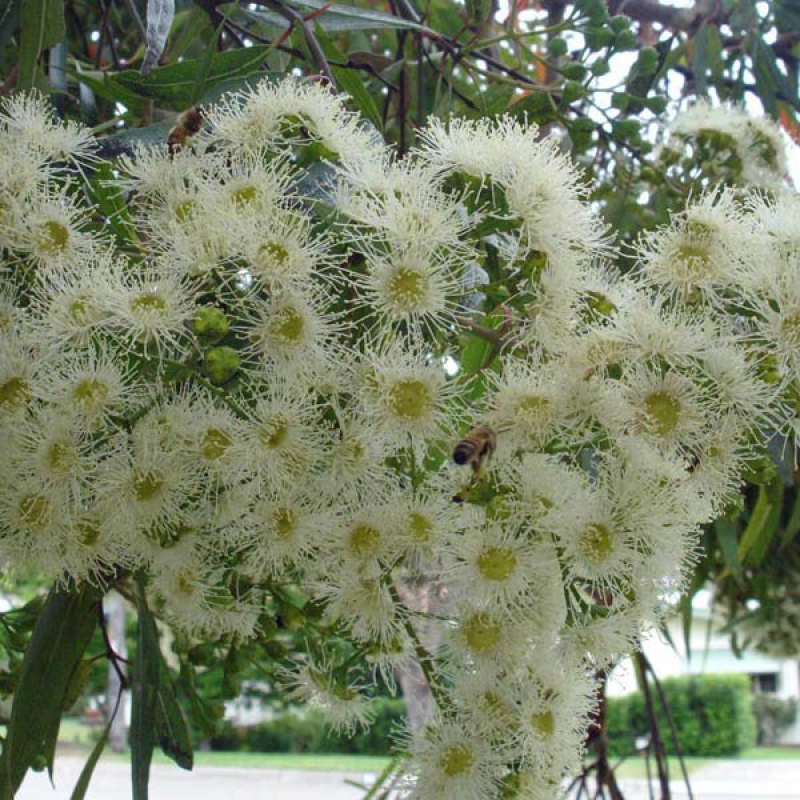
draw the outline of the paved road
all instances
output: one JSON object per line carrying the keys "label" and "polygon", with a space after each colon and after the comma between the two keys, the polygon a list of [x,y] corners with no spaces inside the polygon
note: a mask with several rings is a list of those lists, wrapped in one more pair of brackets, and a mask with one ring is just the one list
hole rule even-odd
{"label": "paved road", "polygon": [[[694,800],[800,800],[800,760],[773,761],[720,762],[695,770],[690,777]],[[645,781],[622,781],[626,800],[650,800]],[[689,797],[684,784],[672,781],[671,788],[674,800],[684,800]]]}
{"label": "paved road", "polygon": [[[157,764],[152,767],[151,800],[358,800],[364,793],[344,783],[346,778],[361,779],[358,774],[322,773],[303,771],[201,767],[189,774],[173,766]],[[694,800],[800,800],[800,761],[747,761],[743,762],[721,762],[698,770],[691,776]],[[29,774],[16,800],[68,800],[84,761],[73,757],[62,756],[57,761],[54,791],[45,774]],[[125,762],[101,762],[98,766],[86,800],[128,800],[131,796],[129,767]],[[644,781],[622,781],[626,800],[648,800],[650,796]],[[674,800],[685,800],[688,796],[681,784],[673,783]]]}
{"label": "paved road", "polygon": [[[363,796],[363,792],[344,783],[347,778],[360,781],[364,777],[356,773],[329,773],[305,771],[200,767],[189,773],[171,765],[154,764],[151,771],[150,800],[357,800]],[[56,759],[55,790],[51,787],[46,773],[29,773],[15,800],[68,800],[83,766],[83,759],[62,756]],[[87,794],[87,800],[131,800],[130,768],[127,763],[101,761],[97,767]]]}

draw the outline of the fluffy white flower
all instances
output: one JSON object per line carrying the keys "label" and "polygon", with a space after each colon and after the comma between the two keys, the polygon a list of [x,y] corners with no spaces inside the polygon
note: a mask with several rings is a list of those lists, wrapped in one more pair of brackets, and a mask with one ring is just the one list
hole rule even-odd
{"label": "fluffy white flower", "polygon": [[451,719],[434,719],[410,744],[412,757],[411,770],[414,778],[406,796],[411,800],[486,800],[497,796],[502,775],[503,753],[492,747],[491,742],[465,720]]}

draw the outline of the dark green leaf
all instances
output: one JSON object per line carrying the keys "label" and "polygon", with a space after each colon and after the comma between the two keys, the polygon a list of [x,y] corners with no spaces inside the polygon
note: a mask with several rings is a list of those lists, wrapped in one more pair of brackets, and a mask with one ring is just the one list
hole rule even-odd
{"label": "dark green leaf", "polygon": [[[366,88],[358,70],[344,67],[332,66],[332,71],[339,88],[348,94],[359,110],[380,132],[382,128],[382,117],[372,97]],[[339,51],[335,44],[317,22],[316,26],[316,35],[327,58],[335,62],[343,63],[347,61],[347,57]]]}
{"label": "dark green leaf", "polygon": [[775,0],[773,6],[776,25],[780,32],[791,32],[800,30],[800,0]]}
{"label": "dark green leaf", "polygon": [[753,48],[752,53],[753,67],[758,95],[765,109],[772,117],[777,118],[779,110],[777,101],[778,97],[798,108],[798,98],[793,94],[790,83],[779,67],[777,57],[774,51],[759,35],[753,38]]}
{"label": "dark green leaf", "polygon": [[0,762],[0,798],[10,800],[16,792],[29,768],[43,759],[52,775],[55,747],[63,705],[72,678],[97,624],[97,606],[100,596],[95,588],[86,587],[79,592],[71,593],[55,589],[50,592],[26,650],[9,720],[5,744]]}
{"label": "dark green leaf", "polygon": [[67,711],[71,709],[82,693],[91,670],[94,663],[94,659],[88,658],[84,658],[76,664],[70,679],[62,705],[62,710]]}
{"label": "dark green leaf", "polygon": [[134,663],[132,690],[132,707],[130,733],[133,800],[148,800],[148,787],[151,762],[156,741],[157,711],[161,659],[158,636],[155,621],[148,607],[143,581],[139,579],[136,583],[136,602],[138,618],[137,648]]}
{"label": "dark green leaf", "polygon": [[20,18],[21,26],[19,59],[20,69],[17,87],[21,89],[31,89],[37,85],[38,61],[42,51],[61,41],[65,36],[64,3],[60,0],[22,0]]}
{"label": "dark green leaf", "polygon": [[[290,6],[306,16],[324,9],[315,19],[326,31],[348,31],[393,28],[423,30],[423,26],[411,21],[384,12],[312,0],[285,0],[285,5]],[[283,29],[289,27],[286,18],[274,11],[251,11],[243,12],[255,21]]]}
{"label": "dark green leaf", "polygon": [[121,691],[117,698],[114,710],[107,724],[101,737],[95,745],[82,770],[71,796],[71,800],[84,800],[95,767],[103,751],[109,735],[111,727],[119,709],[122,694]]}
{"label": "dark green leaf", "polygon": [[218,53],[210,45],[211,58],[193,59],[152,70],[148,75],[142,76],[137,70],[126,70],[108,78],[111,82],[139,96],[152,98],[165,107],[182,110],[191,106],[200,96],[218,83],[250,74],[258,70],[272,49],[268,46],[257,46]]}
{"label": "dark green leaf", "polygon": [[785,547],[792,544],[794,539],[800,531],[800,492],[796,492],[794,505],[790,516],[781,532],[781,547]]}
{"label": "dark green leaf", "polygon": [[776,531],[781,508],[783,487],[779,479],[775,479],[771,484],[759,486],[758,498],[749,519],[745,530],[739,543],[738,554],[742,564],[758,564],[765,556],[770,543]]}
{"label": "dark green leaf", "polygon": [[708,87],[707,75],[709,60],[709,23],[703,21],[692,40],[692,69],[694,76],[694,83],[695,89],[699,95],[706,95]]}
{"label": "dark green leaf", "polygon": [[726,564],[734,577],[739,582],[742,578],[742,570],[737,547],[738,543],[738,530],[737,526],[732,520],[722,518],[716,521],[714,525],[714,531]]}
{"label": "dark green leaf", "polygon": [[191,770],[193,766],[193,752],[190,733],[177,699],[174,685],[163,657],[160,660],[160,677],[158,691],[156,713],[156,720],[159,743],[164,753],[184,769]]}
{"label": "dark green leaf", "polygon": [[22,0],[9,0],[0,12],[0,49],[4,47],[18,28],[20,23],[20,13]]}

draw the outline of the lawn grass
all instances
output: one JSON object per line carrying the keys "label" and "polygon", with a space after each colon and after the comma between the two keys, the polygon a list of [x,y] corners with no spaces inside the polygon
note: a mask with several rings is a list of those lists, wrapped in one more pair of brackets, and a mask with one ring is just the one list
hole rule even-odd
{"label": "lawn grass", "polygon": [[[195,765],[205,767],[274,769],[367,773],[379,773],[389,761],[388,757],[350,754],[272,753],[204,751],[196,751],[195,756]],[[77,755],[86,755],[101,734],[102,728],[85,725],[76,719],[67,717],[62,720],[59,736],[59,744],[62,751]],[[745,750],[735,759],[719,759],[687,757],[685,762],[690,775],[701,767],[716,762],[730,760],[800,760],[800,747],[758,747]],[[637,755],[628,759],[619,766],[617,773],[620,778],[646,778],[647,774],[643,759]],[[672,779],[680,779],[681,772],[677,759],[669,758],[669,771]],[[128,760],[129,754],[113,754],[107,751],[102,758],[117,760]],[[154,756],[155,763],[172,763],[159,749]],[[650,765],[654,775],[654,765]]]}

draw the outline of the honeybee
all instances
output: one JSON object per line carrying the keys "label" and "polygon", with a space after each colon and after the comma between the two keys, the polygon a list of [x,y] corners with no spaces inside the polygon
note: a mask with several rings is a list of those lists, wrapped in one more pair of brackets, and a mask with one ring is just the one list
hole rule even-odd
{"label": "honeybee", "polygon": [[466,435],[455,447],[452,454],[453,461],[460,466],[469,463],[476,478],[480,475],[484,463],[490,460],[496,448],[497,442],[497,436],[494,429],[484,426],[471,429]]}
{"label": "honeybee", "polygon": [[167,138],[167,144],[171,155],[185,145],[189,139],[201,131],[203,125],[204,117],[201,111],[195,107],[193,107],[181,113],[176,124],[170,131]]}

